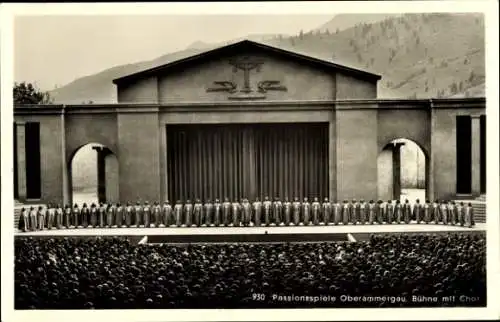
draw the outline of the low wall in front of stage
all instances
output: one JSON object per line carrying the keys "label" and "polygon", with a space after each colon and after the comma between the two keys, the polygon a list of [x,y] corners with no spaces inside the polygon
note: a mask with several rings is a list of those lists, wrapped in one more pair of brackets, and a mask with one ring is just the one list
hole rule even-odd
{"label": "low wall in front of stage", "polygon": [[134,244],[157,244],[161,243],[170,244],[211,243],[281,243],[304,242],[341,242],[368,241],[371,235],[445,235],[452,234],[486,236],[485,225],[481,224],[473,228],[432,224],[428,225],[414,223],[407,225],[391,225],[321,226],[315,227],[311,226],[291,227],[238,227],[220,228],[212,227],[190,228],[146,228],[80,229],[45,231],[23,233],[18,231],[15,235],[15,239],[24,238],[44,239],[51,238],[67,238],[89,240],[100,238],[126,238]]}

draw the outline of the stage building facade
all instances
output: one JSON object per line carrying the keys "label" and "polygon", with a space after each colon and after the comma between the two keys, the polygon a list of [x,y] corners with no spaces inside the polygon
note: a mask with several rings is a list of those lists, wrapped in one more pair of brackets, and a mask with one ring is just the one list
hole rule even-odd
{"label": "stage building facade", "polygon": [[[389,143],[398,137],[414,141],[423,150],[426,160],[426,194],[429,199],[449,199],[461,195],[476,196],[486,191],[485,141],[485,98],[405,100],[377,100],[377,84],[381,76],[250,41],[242,41],[194,56],[114,80],[118,93],[118,104],[15,106],[14,144],[15,152],[14,187],[15,197],[22,201],[72,203],[71,160],[80,147],[95,141],[106,147],[98,150],[100,194],[110,202],[149,201],[203,200],[278,197],[282,199],[327,197],[332,200],[357,199],[379,199],[377,158],[384,149],[392,149],[393,194],[385,198],[399,198],[400,145]],[[109,157],[116,157],[117,163],[107,162]]]}

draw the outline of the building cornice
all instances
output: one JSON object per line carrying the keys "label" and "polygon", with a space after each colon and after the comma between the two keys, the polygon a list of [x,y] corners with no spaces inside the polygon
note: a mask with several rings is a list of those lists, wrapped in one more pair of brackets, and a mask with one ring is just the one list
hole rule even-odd
{"label": "building cornice", "polygon": [[430,110],[435,109],[486,109],[486,98],[475,98],[433,99],[418,99],[414,100],[402,99],[378,99],[356,100],[314,100],[292,101],[248,101],[244,102],[238,101],[206,102],[177,102],[157,104],[126,103],[108,104],[55,105],[19,105],[14,107],[14,115],[45,115],[76,114],[114,114],[139,113],[197,112],[257,111],[287,111],[308,110],[312,111],[323,110],[352,110],[375,109],[379,110],[390,109]]}

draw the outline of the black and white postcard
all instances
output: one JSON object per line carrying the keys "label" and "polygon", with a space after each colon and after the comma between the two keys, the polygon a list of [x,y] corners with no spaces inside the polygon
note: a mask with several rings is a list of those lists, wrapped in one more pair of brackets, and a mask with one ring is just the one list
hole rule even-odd
{"label": "black and white postcard", "polygon": [[499,243],[498,166],[498,4],[492,1],[337,2],[115,4],[1,5],[2,79],[2,310],[5,321],[53,320],[70,321],[106,320],[141,321],[227,320],[466,319],[498,317]]}

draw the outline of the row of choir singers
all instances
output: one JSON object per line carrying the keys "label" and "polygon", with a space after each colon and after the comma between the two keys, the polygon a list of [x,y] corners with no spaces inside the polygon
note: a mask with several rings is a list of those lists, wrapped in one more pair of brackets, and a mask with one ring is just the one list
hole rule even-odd
{"label": "row of choir singers", "polygon": [[263,202],[257,201],[250,203],[246,198],[240,202],[231,202],[227,199],[222,203],[217,200],[213,203],[209,202],[203,203],[198,200],[193,204],[188,201],[184,204],[179,201],[173,206],[167,201],[161,206],[157,201],[151,206],[147,201],[143,205],[138,201],[135,206],[128,203],[124,206],[120,204],[93,204],[89,207],[85,204],[80,208],[76,203],[72,209],[68,204],[63,209],[58,205],[38,208],[22,209],[18,229],[25,231],[82,227],[99,227],[103,228],[122,227],[152,227],[219,226],[319,225],[356,224],[409,223],[413,221],[420,223],[439,223],[472,227],[474,223],[474,211],[471,204],[448,202],[438,202],[421,204],[418,199],[412,206],[407,200],[401,204],[399,200],[394,203],[390,200],[386,202],[370,200],[367,204],[364,200],[339,203],[333,203],[326,199],[321,204],[316,197],[311,204],[305,197],[302,203],[297,198],[292,202],[270,201],[267,197]]}

